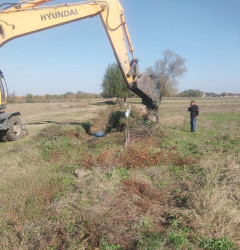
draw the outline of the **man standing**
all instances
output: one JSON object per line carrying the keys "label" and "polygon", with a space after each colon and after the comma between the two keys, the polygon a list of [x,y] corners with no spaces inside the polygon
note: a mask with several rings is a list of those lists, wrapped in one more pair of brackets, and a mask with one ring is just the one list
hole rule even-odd
{"label": "man standing", "polygon": [[197,126],[197,118],[199,114],[199,107],[194,103],[196,102],[192,101],[191,100],[190,107],[188,107],[188,111],[190,112],[190,116],[191,132],[196,132]]}

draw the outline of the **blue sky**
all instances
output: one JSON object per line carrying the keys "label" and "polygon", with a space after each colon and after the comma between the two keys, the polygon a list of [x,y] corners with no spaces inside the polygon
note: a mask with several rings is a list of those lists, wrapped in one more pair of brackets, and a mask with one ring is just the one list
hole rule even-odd
{"label": "blue sky", "polygon": [[[154,66],[156,60],[160,59],[164,50],[170,49],[186,59],[187,72],[178,81],[179,91],[190,89],[198,89],[208,92],[240,92],[240,0],[235,0],[120,0],[125,10],[125,14],[130,34],[135,50],[135,56],[140,60],[139,65],[142,72],[149,66]],[[0,50],[0,67],[4,73],[10,93],[14,91],[18,95],[24,95],[28,93],[41,95],[46,94],[61,94],[69,91],[74,92],[81,91],[95,93],[101,93],[101,83],[105,70],[109,63],[115,62],[115,58],[99,17],[94,17],[13,40],[5,45]],[[54,4],[80,1],[74,0],[55,0],[49,4]],[[5,2],[16,2],[11,0]]]}

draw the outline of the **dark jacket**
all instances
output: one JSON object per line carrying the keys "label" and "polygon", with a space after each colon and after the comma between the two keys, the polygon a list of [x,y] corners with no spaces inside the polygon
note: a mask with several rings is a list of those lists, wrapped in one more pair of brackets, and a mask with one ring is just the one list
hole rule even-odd
{"label": "dark jacket", "polygon": [[199,114],[199,107],[196,105],[192,105],[194,106],[188,107],[188,111],[190,112],[190,116],[194,118],[198,116]]}

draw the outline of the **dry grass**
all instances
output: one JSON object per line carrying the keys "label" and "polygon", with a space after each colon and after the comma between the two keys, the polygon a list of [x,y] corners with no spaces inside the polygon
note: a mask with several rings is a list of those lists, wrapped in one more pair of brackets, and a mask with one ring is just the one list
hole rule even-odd
{"label": "dry grass", "polygon": [[[191,197],[189,201],[189,206],[192,210],[190,211],[189,216],[192,213],[191,217],[193,230],[197,232],[198,236],[204,238],[216,238],[229,237],[234,242],[240,244],[240,237],[239,233],[240,221],[240,212],[239,207],[240,193],[239,189],[240,185],[239,175],[240,167],[240,158],[230,155],[223,159],[218,153],[209,158],[201,160],[199,167],[202,168],[202,175],[196,176],[194,183],[191,187]],[[200,186],[204,180],[206,183],[204,188],[196,188]]]}
{"label": "dry grass", "polygon": [[[240,248],[239,230],[240,226],[239,202],[240,198],[240,179],[239,138],[240,120],[236,112],[240,111],[239,100],[227,100],[219,99],[214,101],[197,100],[201,111],[198,123],[198,133],[194,134],[189,133],[189,115],[186,110],[189,100],[164,100],[161,110],[161,127],[151,126],[139,116],[129,119],[128,123],[122,121],[121,131],[109,133],[105,137],[96,139],[87,134],[81,126],[82,118],[76,118],[78,125],[69,124],[71,114],[76,114],[75,106],[49,112],[46,117],[56,112],[52,120],[61,121],[61,125],[44,124],[45,129],[40,132],[35,131],[19,142],[0,144],[0,204],[0,248],[5,249],[171,249],[202,249],[229,249]],[[92,112],[85,121],[94,122],[91,132],[107,128],[107,118],[114,108],[110,107],[86,104],[80,112]],[[37,120],[37,114],[32,113],[27,119],[31,121]],[[45,120],[44,112],[39,112],[39,120]],[[218,241],[226,248],[219,248]],[[213,244],[207,248],[207,244]]]}

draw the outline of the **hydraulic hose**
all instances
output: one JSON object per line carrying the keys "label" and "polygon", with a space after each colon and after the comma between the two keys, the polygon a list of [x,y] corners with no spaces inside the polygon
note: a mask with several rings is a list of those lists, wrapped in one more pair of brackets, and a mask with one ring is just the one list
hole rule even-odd
{"label": "hydraulic hose", "polygon": [[4,4],[0,4],[0,8],[5,5],[9,5],[2,10],[5,10],[12,7],[16,5],[18,5],[18,3],[2,3]]}
{"label": "hydraulic hose", "polygon": [[[0,69],[0,79],[3,87],[3,89],[5,85],[6,92],[8,97],[8,91],[7,84],[2,71]],[[3,86],[3,82],[4,80],[4,84]]]}

